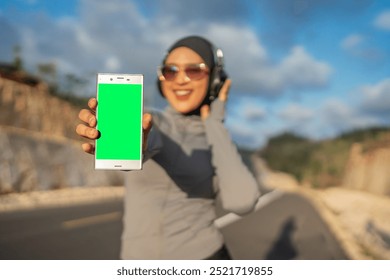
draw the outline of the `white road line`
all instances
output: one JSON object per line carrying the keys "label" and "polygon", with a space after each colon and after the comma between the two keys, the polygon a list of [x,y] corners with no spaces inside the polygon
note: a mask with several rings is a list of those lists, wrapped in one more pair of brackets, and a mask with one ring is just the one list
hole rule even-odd
{"label": "white road line", "polygon": [[[260,197],[254,209],[251,213],[252,213],[258,210],[277,199],[282,196],[285,192],[278,190],[274,190]],[[246,216],[240,216],[236,214],[232,213],[229,213],[219,218],[214,221],[214,225],[218,228],[222,228],[228,225],[245,217]]]}
{"label": "white road line", "polygon": [[121,218],[121,212],[118,211],[105,214],[97,215],[71,220],[65,221],[62,223],[62,227],[66,229],[72,229],[96,224],[113,221],[118,220]]}

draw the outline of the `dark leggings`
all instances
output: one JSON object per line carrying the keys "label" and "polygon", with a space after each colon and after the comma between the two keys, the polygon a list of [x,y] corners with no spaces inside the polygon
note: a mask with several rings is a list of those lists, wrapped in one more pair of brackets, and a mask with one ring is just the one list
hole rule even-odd
{"label": "dark leggings", "polygon": [[226,247],[224,246],[217,251],[209,257],[204,260],[230,260],[232,259]]}

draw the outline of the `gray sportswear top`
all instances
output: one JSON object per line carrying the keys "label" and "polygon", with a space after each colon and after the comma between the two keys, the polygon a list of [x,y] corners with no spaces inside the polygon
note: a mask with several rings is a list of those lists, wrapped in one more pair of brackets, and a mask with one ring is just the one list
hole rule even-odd
{"label": "gray sportswear top", "polygon": [[223,237],[213,223],[216,217],[215,210],[215,197],[219,195],[224,209],[241,215],[252,210],[259,196],[259,191],[256,180],[243,163],[223,124],[224,108],[224,102],[217,100],[212,103],[210,115],[204,122],[197,116],[185,116],[168,107],[164,112],[153,113],[153,128],[149,135],[143,170],[128,172],[126,176],[126,187],[124,220],[124,229],[122,237],[121,259],[204,259],[211,255],[223,245]]}

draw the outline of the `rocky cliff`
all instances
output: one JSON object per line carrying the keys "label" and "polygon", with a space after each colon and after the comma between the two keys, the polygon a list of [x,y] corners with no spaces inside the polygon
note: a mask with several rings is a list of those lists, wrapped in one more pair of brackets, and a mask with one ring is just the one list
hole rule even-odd
{"label": "rocky cliff", "polygon": [[43,190],[79,186],[123,185],[123,176],[122,172],[104,171],[94,171],[93,156],[83,153],[80,146],[81,137],[76,135],[75,128],[78,122],[77,116],[79,109],[71,104],[49,94],[47,87],[43,82],[36,85],[29,85],[0,77],[0,193],[16,192],[36,190]]}
{"label": "rocky cliff", "polygon": [[0,125],[22,128],[51,136],[57,136],[81,140],[75,133],[75,127],[78,122],[77,117],[79,109],[69,103],[49,94],[47,85],[41,82],[35,85],[30,85],[0,77]]}
{"label": "rocky cliff", "polygon": [[354,144],[351,148],[348,161],[346,166],[344,175],[343,186],[348,188],[365,191],[372,193],[383,195],[390,195],[390,141],[384,141],[381,146],[369,149],[364,149],[363,145],[358,143]]}

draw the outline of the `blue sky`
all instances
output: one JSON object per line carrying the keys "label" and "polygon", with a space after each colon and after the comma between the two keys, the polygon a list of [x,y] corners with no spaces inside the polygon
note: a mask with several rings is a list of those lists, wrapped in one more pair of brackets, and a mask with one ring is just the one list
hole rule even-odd
{"label": "blue sky", "polygon": [[176,40],[184,36],[195,34],[206,37],[224,50],[227,71],[233,82],[227,110],[227,126],[235,142],[240,145],[255,148],[264,145],[268,138],[285,131],[291,131],[313,139],[324,139],[352,129],[377,125],[390,125],[390,1],[354,0],[217,0],[210,1],[146,0],[72,0],[64,1],[15,0],[0,2],[0,62],[12,61],[12,48],[20,44],[26,68],[34,72],[38,63],[55,62],[60,75],[72,73],[89,80],[90,86],[78,89],[79,96],[92,96],[95,72],[124,72],[145,74],[145,90],[147,105],[161,108],[166,105],[155,89],[155,72],[167,48]]}

